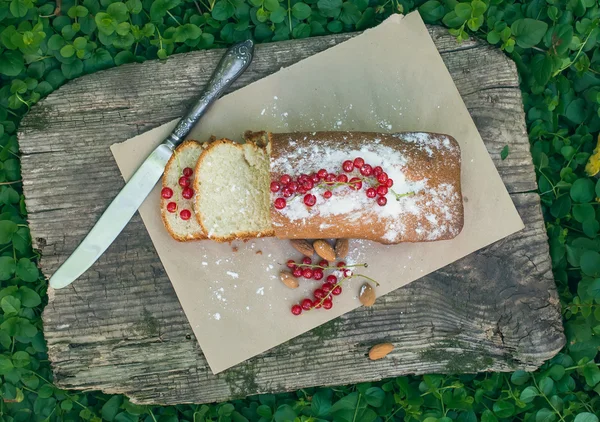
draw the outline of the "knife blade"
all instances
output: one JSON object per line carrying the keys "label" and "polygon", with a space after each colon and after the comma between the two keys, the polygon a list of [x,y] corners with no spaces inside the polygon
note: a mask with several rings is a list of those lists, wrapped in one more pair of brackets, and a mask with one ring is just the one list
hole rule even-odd
{"label": "knife blade", "polygon": [[180,120],[172,132],[146,159],[106,209],[94,226],[75,250],[49,279],[50,286],[56,289],[64,288],[73,282],[92,266],[118,236],[160,179],[167,163],[177,146],[181,144],[192,128],[215,100],[219,98],[230,85],[246,70],[253,58],[254,44],[250,39],[229,47],[221,59],[200,98],[184,117]]}

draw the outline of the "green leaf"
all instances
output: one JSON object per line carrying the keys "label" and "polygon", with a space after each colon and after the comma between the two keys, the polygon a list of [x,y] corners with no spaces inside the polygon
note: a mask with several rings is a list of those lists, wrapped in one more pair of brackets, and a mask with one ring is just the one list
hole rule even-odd
{"label": "green leaf", "polygon": [[444,7],[439,1],[435,0],[428,0],[419,7],[419,12],[421,16],[426,23],[434,23],[438,21],[443,18],[446,12]]}
{"label": "green leaf", "polygon": [[112,397],[102,406],[101,411],[102,418],[107,421],[112,422],[117,414],[122,403],[123,398],[116,395]]}
{"label": "green leaf", "polygon": [[13,238],[14,234],[19,230],[17,224],[9,220],[2,220],[0,223],[0,244],[6,244],[10,242]]}
{"label": "green leaf", "polygon": [[587,385],[593,388],[600,382],[600,368],[593,361],[586,364],[583,369],[583,373]]}
{"label": "green leaf", "polygon": [[281,6],[278,0],[264,0],[264,7],[269,11],[274,11]]}
{"label": "green leaf", "polygon": [[176,28],[175,33],[175,42],[184,42],[188,40],[193,40],[199,38],[202,33],[201,29],[197,25],[191,24],[185,24]]}
{"label": "green leaf", "polygon": [[367,404],[373,407],[377,408],[383,406],[385,398],[385,392],[381,388],[377,387],[372,387],[367,389],[365,393],[365,397]]}
{"label": "green leaf", "polygon": [[23,57],[21,53],[16,51],[4,51],[2,54],[2,60],[0,60],[0,74],[3,74],[7,76],[13,77],[18,75],[25,69]]}
{"label": "green leaf", "polygon": [[590,204],[576,204],[573,208],[573,216],[575,220],[581,223],[589,219],[595,218],[595,212],[594,207]]}
{"label": "green leaf", "polygon": [[493,404],[493,410],[495,414],[498,418],[507,418],[513,415],[514,413],[515,408],[513,404],[509,402],[505,401],[498,401]]}
{"label": "green leaf", "polygon": [[271,13],[269,17],[272,22],[275,23],[280,23],[284,21],[287,15],[287,12],[285,8],[281,7],[279,7],[279,8],[272,12]]}
{"label": "green leaf", "polygon": [[585,108],[586,104],[585,100],[581,98],[576,99],[569,104],[566,109],[565,116],[571,121],[576,124],[581,124],[585,120],[586,114]]}
{"label": "green leaf", "polygon": [[555,413],[549,409],[547,408],[543,408],[538,410],[536,414],[535,421],[538,422],[554,422],[557,418]]}
{"label": "green leaf", "polygon": [[22,306],[30,308],[33,308],[41,304],[41,299],[38,293],[26,286],[20,286],[19,289],[19,294]]}
{"label": "green leaf", "polygon": [[550,368],[549,375],[553,380],[557,381],[561,379],[564,376],[565,372],[565,367],[561,365],[557,364],[555,364]]}
{"label": "green leaf", "polygon": [[77,59],[72,62],[68,64],[64,63],[61,65],[61,69],[64,76],[69,79],[73,79],[79,76],[83,73],[84,66],[82,60]]}
{"label": "green leaf", "polygon": [[318,0],[317,5],[319,9],[323,14],[325,16],[330,17],[337,18],[341,12],[342,4],[342,0]]}
{"label": "green leaf", "polygon": [[525,384],[530,379],[530,375],[529,373],[522,370],[517,370],[512,374],[510,379],[512,383],[519,386]]}
{"label": "green leaf", "polygon": [[302,2],[297,2],[292,8],[292,15],[296,18],[300,20],[302,20],[308,18],[311,14],[311,8],[307,4]]}
{"label": "green leaf", "polygon": [[576,415],[574,422],[599,422],[599,420],[597,416],[592,413],[587,412],[583,412]]}
{"label": "green leaf", "polygon": [[14,259],[11,257],[4,256],[0,258],[0,281],[8,280],[13,277],[16,269],[16,265]]}
{"label": "green leaf", "polygon": [[31,359],[30,354],[24,351],[16,351],[12,356],[12,360],[15,367],[20,368],[24,368],[28,366],[31,362]]}
{"label": "green leaf", "polygon": [[505,160],[508,157],[509,153],[509,146],[507,145],[505,145],[501,151],[500,157],[501,155],[501,160]]}
{"label": "green leaf", "polygon": [[180,0],[154,0],[150,9],[150,14],[153,21],[160,21],[166,15],[168,11],[180,5]]}
{"label": "green leaf", "polygon": [[4,355],[0,355],[0,375],[4,375],[11,371],[14,367],[12,362],[10,358],[8,356]]}
{"label": "green leaf", "polygon": [[21,304],[20,300],[13,296],[4,296],[0,301],[0,305],[5,314],[5,316],[14,315],[18,314],[21,308]]}
{"label": "green leaf", "polygon": [[215,4],[212,10],[212,17],[219,21],[224,21],[228,19],[234,15],[235,9],[233,5],[226,0],[218,0]]}
{"label": "green leaf", "polygon": [[594,183],[590,179],[584,178],[580,178],[575,181],[570,189],[570,193],[571,197],[575,202],[584,203],[590,202],[594,197]]}
{"label": "green leaf", "polygon": [[471,17],[472,13],[472,7],[470,3],[457,3],[455,7],[454,6],[454,10],[458,18],[464,21],[465,21]]}
{"label": "green leaf", "polygon": [[118,22],[111,16],[107,13],[101,12],[95,15],[95,22],[99,30],[103,33],[107,35],[111,35],[116,29]]}
{"label": "green leaf", "polygon": [[39,397],[44,398],[48,398],[53,396],[55,389],[53,385],[49,384],[44,384],[37,392]]}
{"label": "green leaf", "polygon": [[550,208],[550,213],[556,218],[563,218],[569,214],[572,205],[570,197],[567,195],[562,195],[555,200]]}
{"label": "green leaf", "polygon": [[525,403],[531,403],[539,394],[539,392],[536,387],[530,386],[524,389],[521,393],[519,399]]}
{"label": "green leaf", "polygon": [[485,409],[481,416],[481,422],[498,422],[498,420],[494,414],[489,409]]}
{"label": "green leaf", "polygon": [[593,277],[600,277],[600,253],[590,250],[585,250],[581,256],[580,260],[580,264],[582,272],[587,275]]}
{"label": "green leaf", "polygon": [[10,4],[10,11],[12,15],[18,18],[25,17],[28,11],[28,8],[24,1],[20,0],[12,0]]}
{"label": "green leaf", "polygon": [[511,32],[515,37],[517,45],[523,48],[530,48],[535,46],[540,43],[548,28],[548,24],[542,21],[528,18],[520,19],[513,22],[511,26]]}
{"label": "green leaf", "polygon": [[129,12],[126,5],[120,2],[114,2],[109,5],[106,10],[109,15],[118,23],[126,21],[129,17]]}
{"label": "green leaf", "polygon": [[16,266],[16,275],[24,281],[29,282],[33,282],[38,280],[39,276],[39,271],[36,265],[30,260],[26,258],[20,258]]}
{"label": "green leaf", "polygon": [[542,393],[547,396],[551,394],[554,387],[554,382],[551,377],[547,377],[542,379],[539,383],[539,388]]}
{"label": "green leaf", "polygon": [[302,38],[306,38],[310,36],[310,32],[311,28],[309,24],[302,23],[294,27],[294,28],[292,33],[293,37],[298,39]]}
{"label": "green leaf", "polygon": [[61,48],[60,53],[62,57],[68,58],[74,55],[75,53],[75,48],[71,45],[68,44]]}

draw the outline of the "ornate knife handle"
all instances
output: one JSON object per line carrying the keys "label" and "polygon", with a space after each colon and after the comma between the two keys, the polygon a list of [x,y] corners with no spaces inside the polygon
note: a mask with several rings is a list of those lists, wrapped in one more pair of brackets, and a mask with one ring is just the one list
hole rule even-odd
{"label": "ornate knife handle", "polygon": [[221,96],[228,87],[246,70],[253,58],[254,44],[252,40],[247,40],[234,45],[227,50],[221,59],[199,100],[187,114],[182,118],[173,131],[162,143],[173,149],[181,144],[192,128],[213,102]]}

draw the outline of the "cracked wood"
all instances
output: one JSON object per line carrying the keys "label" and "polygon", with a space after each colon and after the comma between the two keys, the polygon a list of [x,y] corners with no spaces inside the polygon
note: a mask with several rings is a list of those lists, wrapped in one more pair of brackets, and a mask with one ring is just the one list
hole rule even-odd
{"label": "cracked wood", "polygon": [[[538,198],[524,119],[518,77],[514,64],[498,50],[472,39],[460,45],[442,28],[430,27],[430,32],[526,225],[525,229],[378,300],[372,308],[360,308],[217,376],[212,375],[140,219],[137,214],[118,239],[78,283],[60,291],[49,291],[50,299],[42,317],[56,384],[64,388],[124,393],[139,403],[212,402],[262,392],[281,392],[310,386],[353,383],[412,373],[532,370],[559,351],[564,343],[559,304],[552,274],[545,229]],[[23,121],[19,133],[25,194],[33,240],[42,253],[42,271],[49,276],[74,249],[124,183],[108,147],[181,115],[208,79],[223,50],[211,50],[172,56],[165,64],[155,61],[99,72],[68,83],[33,108]],[[231,90],[258,79],[356,35],[344,34],[258,46],[255,62]],[[392,341],[396,347],[387,358],[372,363],[366,356],[371,345]],[[500,161],[500,152],[505,145],[511,146],[508,158]],[[324,362],[333,360],[338,364],[323,371]],[[303,377],[295,376],[302,367]]]}

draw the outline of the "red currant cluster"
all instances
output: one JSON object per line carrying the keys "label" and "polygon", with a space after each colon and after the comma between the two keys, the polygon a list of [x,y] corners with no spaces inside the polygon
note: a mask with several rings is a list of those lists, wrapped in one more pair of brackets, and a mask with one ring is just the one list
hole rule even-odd
{"label": "red currant cluster", "polygon": [[[303,277],[307,279],[313,279],[318,281],[324,279],[324,271],[329,270],[340,270],[343,276],[340,280],[333,274],[327,276],[324,283],[318,288],[313,291],[314,299],[308,298],[303,299],[300,303],[292,306],[291,311],[294,315],[299,315],[304,311],[322,308],[328,310],[333,307],[333,297],[342,294],[341,283],[354,275],[345,262],[341,261],[334,266],[330,265],[328,261],[322,259],[317,265],[313,265],[310,257],[304,257],[301,263],[297,263],[293,260],[289,260],[286,264],[296,278]],[[365,267],[367,264],[354,265]]]}
{"label": "red currant cluster", "polygon": [[[295,180],[288,174],[283,174],[278,181],[272,181],[270,185],[271,192],[282,194],[273,201],[276,209],[284,209],[287,205],[288,198],[304,195],[303,200],[306,206],[312,207],[317,203],[317,197],[311,192],[315,187],[324,189],[322,195],[324,199],[332,198],[332,189],[342,185],[354,190],[360,190],[363,186],[363,182],[370,187],[365,190],[368,198],[377,198],[376,202],[381,206],[386,205],[388,189],[393,186],[393,182],[380,166],[373,167],[365,162],[363,158],[357,157],[353,161],[349,160],[343,162],[342,167],[343,172],[337,174],[327,172],[324,168],[310,175],[302,174]],[[350,175],[344,174],[352,172],[357,169],[362,177]]]}
{"label": "red currant cluster", "polygon": [[[182,189],[181,194],[184,199],[191,199],[194,194],[194,190],[190,187],[191,183],[190,177],[192,176],[193,172],[192,168],[187,167],[183,169],[182,175],[179,179],[178,183]],[[161,191],[162,198],[167,199],[171,199],[174,193],[172,189],[168,187],[164,187]],[[179,215],[182,220],[188,220],[191,216],[191,211],[188,209],[184,209],[180,211]],[[169,202],[167,205],[167,211],[174,214],[177,210],[177,202]]]}

